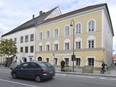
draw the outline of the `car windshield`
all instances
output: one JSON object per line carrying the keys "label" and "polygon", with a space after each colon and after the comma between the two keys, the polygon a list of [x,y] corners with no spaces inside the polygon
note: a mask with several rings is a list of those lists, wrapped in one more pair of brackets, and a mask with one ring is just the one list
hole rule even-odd
{"label": "car windshield", "polygon": [[45,62],[42,62],[46,65],[45,66],[49,68],[53,66],[49,63]]}

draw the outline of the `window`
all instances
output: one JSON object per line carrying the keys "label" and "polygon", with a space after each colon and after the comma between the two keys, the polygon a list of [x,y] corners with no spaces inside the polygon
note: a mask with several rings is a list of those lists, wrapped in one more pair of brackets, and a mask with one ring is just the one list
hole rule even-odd
{"label": "window", "polygon": [[23,43],[23,36],[21,36],[20,39],[20,43]]}
{"label": "window", "polygon": [[29,68],[29,63],[23,63],[25,64],[21,65],[21,69],[24,69]]}
{"label": "window", "polygon": [[46,45],[46,51],[49,51],[50,49],[50,45]]}
{"label": "window", "polygon": [[65,29],[65,36],[68,36],[70,31],[69,32],[70,27],[68,26],[66,26]]}
{"label": "window", "polygon": [[14,38],[14,42],[17,43],[17,38]]}
{"label": "window", "polygon": [[94,40],[88,40],[88,48],[94,48]]}
{"label": "window", "polygon": [[46,39],[50,39],[50,31],[47,31],[46,34]]}
{"label": "window", "polygon": [[49,62],[49,58],[46,58],[46,62]]}
{"label": "window", "polygon": [[77,41],[76,44],[76,49],[81,49],[81,41]]}
{"label": "window", "polygon": [[42,32],[40,32],[39,35],[39,40],[42,40]]}
{"label": "window", "polygon": [[77,24],[76,25],[76,34],[81,33],[81,24],[79,23]]}
{"label": "window", "polygon": [[54,49],[55,51],[58,50],[58,44],[54,44]]}
{"label": "window", "polygon": [[66,66],[69,66],[69,58],[65,58],[65,62]]}
{"label": "window", "polygon": [[88,24],[88,30],[89,32],[94,31],[95,31],[95,24],[94,20],[90,20]]}
{"label": "window", "polygon": [[39,46],[39,51],[42,51],[42,46]]}
{"label": "window", "polygon": [[30,46],[30,53],[33,53],[34,51],[34,46]]}
{"label": "window", "polygon": [[94,58],[88,58],[88,65],[90,65],[94,66]]}
{"label": "window", "polygon": [[80,66],[81,59],[80,58],[76,58],[76,65],[79,66]]}
{"label": "window", "polygon": [[28,53],[28,47],[25,47],[25,53]]}
{"label": "window", "polygon": [[31,34],[30,37],[30,41],[34,41],[34,34]]}
{"label": "window", "polygon": [[20,47],[20,52],[23,52],[23,47]]}
{"label": "window", "polygon": [[55,33],[54,37],[57,38],[58,38],[58,29],[55,29],[54,33],[55,31],[54,35]]}
{"label": "window", "polygon": [[25,42],[28,42],[28,35],[26,35],[25,38]]}
{"label": "window", "polygon": [[58,59],[56,58],[54,58],[54,64],[57,65]]}
{"label": "window", "polygon": [[40,66],[38,64],[34,63],[30,63],[29,66],[31,68],[39,68]]}
{"label": "window", "polygon": [[65,43],[65,50],[69,50],[69,43],[67,43],[69,42]]}

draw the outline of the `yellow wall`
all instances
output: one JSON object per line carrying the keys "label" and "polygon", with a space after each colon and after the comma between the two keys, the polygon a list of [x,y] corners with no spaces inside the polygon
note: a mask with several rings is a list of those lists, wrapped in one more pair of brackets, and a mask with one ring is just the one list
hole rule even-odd
{"label": "yellow wall", "polygon": [[[72,48],[72,28],[70,28],[71,30],[71,35],[67,37],[64,37],[64,30],[66,25],[70,25],[71,23],[72,18],[75,22],[75,24],[79,22],[82,24],[82,34],[76,35],[75,39],[77,37],[81,37],[82,39],[82,49],[87,49],[87,37],[92,35],[96,37],[96,48],[103,48],[100,46],[102,46],[101,42],[102,36],[101,30],[102,26],[102,15],[101,11],[96,11],[98,12],[94,12],[87,14],[81,15],[70,18],[64,19],[60,21],[53,22],[48,24],[47,23],[40,26],[37,26],[36,33],[36,58],[38,58],[38,56],[42,56],[44,58],[48,56],[48,58],[51,58],[51,60],[55,57],[51,54],[54,53],[53,48],[53,43],[56,39],[57,40],[59,41],[59,50],[64,50],[64,40],[66,39],[70,39],[71,43],[71,50]],[[81,66],[84,66],[86,63],[86,57],[89,56],[93,56],[97,59],[95,60],[102,60],[103,56],[104,55],[102,50],[93,51],[89,51],[83,50],[85,51],[79,51],[75,52],[76,56],[80,56],[82,59]],[[91,33],[88,33],[87,30],[87,24],[90,19],[94,19],[96,22],[96,31]],[[50,49],[51,47],[51,51],[49,52],[45,52],[45,43],[48,41],[51,43]],[[53,35],[54,31],[57,27],[59,30],[59,38],[57,39],[54,38]],[[38,52],[38,45],[41,41],[43,43],[43,49],[44,49],[42,53],[40,52]],[[50,30],[50,34],[51,36],[50,40],[47,40],[45,39],[45,35],[47,30]],[[43,32],[43,39],[44,40],[40,41],[38,40],[38,36],[39,32]],[[59,55],[61,56],[57,56],[59,61],[60,62],[63,58],[63,56]],[[96,67],[99,66],[99,63],[96,63],[95,65]],[[70,63],[72,64],[71,61]],[[59,62],[58,64],[60,64]],[[70,56],[69,57],[70,59]]]}

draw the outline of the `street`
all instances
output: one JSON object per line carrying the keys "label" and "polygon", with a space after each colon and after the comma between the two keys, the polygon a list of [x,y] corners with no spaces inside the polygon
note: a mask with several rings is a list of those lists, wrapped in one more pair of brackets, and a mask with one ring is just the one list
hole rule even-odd
{"label": "street", "polygon": [[11,75],[10,74],[10,69],[6,68],[0,68],[0,87],[116,87],[115,81],[116,83],[116,78],[105,77],[93,76],[89,76],[75,75],[59,74],[56,73],[56,75],[53,79],[49,80],[39,83],[36,82],[32,80],[22,79],[12,79]]}

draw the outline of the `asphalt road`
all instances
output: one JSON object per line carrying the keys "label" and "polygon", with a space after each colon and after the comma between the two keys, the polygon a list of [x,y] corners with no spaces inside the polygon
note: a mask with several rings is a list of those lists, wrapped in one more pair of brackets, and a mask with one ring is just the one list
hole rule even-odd
{"label": "asphalt road", "polygon": [[56,72],[56,77],[55,75],[54,79],[48,80],[40,83],[36,83],[36,82],[32,80],[22,79],[12,79],[11,75],[10,74],[10,69],[6,69],[2,68],[2,70],[0,67],[0,87],[116,87],[116,78],[101,77],[89,76],[72,75],[62,74],[57,74]]}

